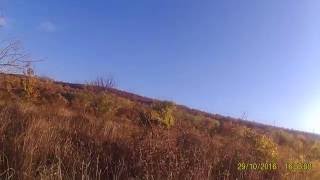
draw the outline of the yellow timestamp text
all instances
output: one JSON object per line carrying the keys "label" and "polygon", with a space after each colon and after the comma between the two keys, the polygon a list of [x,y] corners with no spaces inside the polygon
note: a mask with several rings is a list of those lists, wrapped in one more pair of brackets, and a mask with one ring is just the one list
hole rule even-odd
{"label": "yellow timestamp text", "polygon": [[237,164],[237,167],[238,171],[274,171],[278,169],[278,167],[277,163],[249,163],[241,162]]}
{"label": "yellow timestamp text", "polygon": [[312,163],[308,162],[287,162],[285,165],[286,169],[289,171],[308,171],[312,170]]}

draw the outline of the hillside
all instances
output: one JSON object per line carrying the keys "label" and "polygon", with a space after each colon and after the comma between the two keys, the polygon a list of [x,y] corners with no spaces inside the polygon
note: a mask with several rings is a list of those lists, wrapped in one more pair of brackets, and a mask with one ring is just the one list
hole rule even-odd
{"label": "hillside", "polygon": [[59,82],[44,78],[29,77],[17,75],[0,74],[0,179],[237,179],[320,179],[320,135],[285,129],[200,111],[170,102],[152,99],[111,88],[106,88],[89,85],[75,84]]}

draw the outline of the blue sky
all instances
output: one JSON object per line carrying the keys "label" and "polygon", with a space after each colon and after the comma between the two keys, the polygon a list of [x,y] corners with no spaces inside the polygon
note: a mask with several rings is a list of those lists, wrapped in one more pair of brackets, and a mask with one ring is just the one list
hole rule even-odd
{"label": "blue sky", "polygon": [[320,2],[315,0],[304,1],[298,0],[270,0],[266,1],[244,0],[204,0],[200,1],[190,0],[119,0],[101,1],[95,0],[61,1],[45,0],[37,1],[15,0],[3,0],[0,4],[4,17],[0,19],[0,23],[6,26],[0,30],[0,38],[14,38],[22,40],[26,49],[36,58],[42,58],[46,61],[35,64],[38,74],[52,77],[57,80],[80,82],[93,79],[98,76],[114,76],[120,89],[126,90],[150,97],[170,100],[210,112],[239,117],[246,112],[249,119],[268,124],[308,131],[320,132]]}

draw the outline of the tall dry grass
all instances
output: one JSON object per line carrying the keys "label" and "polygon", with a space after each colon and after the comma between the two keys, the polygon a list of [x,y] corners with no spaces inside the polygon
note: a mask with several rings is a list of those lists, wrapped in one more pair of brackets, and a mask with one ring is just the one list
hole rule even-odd
{"label": "tall dry grass", "polygon": [[[107,92],[91,92],[85,89],[75,89],[68,87],[63,87],[50,82],[38,82],[32,89],[32,93],[24,93],[23,89],[19,89],[19,81],[16,79],[10,83],[16,88],[0,92],[1,97],[0,110],[0,179],[86,179],[209,179],[316,179],[319,175],[319,160],[316,155],[318,140],[299,137],[300,146],[295,146],[294,139],[295,135],[288,135],[282,132],[278,133],[276,129],[271,132],[248,128],[239,124],[215,120],[189,114],[178,108],[169,109],[168,103],[152,105],[147,105],[121,98]],[[279,168],[273,171],[238,171],[238,162],[257,163],[274,162],[279,164]],[[291,173],[285,170],[283,164],[288,160],[311,161],[315,164],[313,171],[308,172]]]}

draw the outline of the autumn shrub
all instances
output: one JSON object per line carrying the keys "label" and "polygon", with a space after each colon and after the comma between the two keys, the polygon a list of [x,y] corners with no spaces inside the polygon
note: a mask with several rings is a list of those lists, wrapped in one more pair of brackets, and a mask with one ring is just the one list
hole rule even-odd
{"label": "autumn shrub", "polygon": [[38,103],[47,103],[58,106],[62,106],[63,107],[67,105],[68,103],[68,101],[59,93],[43,93],[39,98]]}
{"label": "autumn shrub", "polygon": [[175,105],[174,104],[170,102],[165,101],[163,102],[154,103],[152,106],[152,109],[154,113],[153,113],[155,118],[160,122],[164,124],[165,126],[169,127],[173,125],[174,125],[174,121],[173,110],[175,109]]}
{"label": "autumn shrub", "polygon": [[0,91],[0,105],[5,105],[13,99],[15,95],[7,91]]}
{"label": "autumn shrub", "polygon": [[117,106],[116,108],[116,104],[114,104],[111,98],[113,98],[112,97],[104,93],[102,93],[93,98],[90,104],[90,107],[94,110],[95,114],[99,116],[99,115],[103,115],[107,113],[113,112],[115,113]]}
{"label": "autumn shrub", "polygon": [[175,107],[175,106],[173,103],[169,102],[159,102],[152,104],[152,105],[150,109],[142,109],[144,110],[140,112],[140,120],[143,125],[145,125],[149,126],[153,124],[159,124],[163,125],[167,127],[172,127],[170,126],[174,125],[174,120],[173,111]]}
{"label": "autumn shrub", "polygon": [[115,117],[117,117],[121,119],[122,120],[124,120],[134,122],[139,122],[140,118],[144,115],[140,116],[140,113],[139,108],[132,106],[134,107],[128,106],[122,106],[117,109],[115,113]]}
{"label": "autumn shrub", "polygon": [[106,92],[100,92],[96,94],[91,93],[93,92],[83,91],[85,92],[66,93],[62,93],[62,96],[70,103],[72,107],[82,111],[82,112],[96,115],[97,116],[103,116],[109,114],[115,114],[117,111],[119,104],[120,103],[115,103],[115,102],[117,98],[114,97],[110,94]]}
{"label": "autumn shrub", "polygon": [[74,92],[72,93],[67,93],[62,95],[65,97],[69,102],[70,100],[70,105],[74,108],[81,111],[85,113],[88,112],[89,114],[90,110],[92,113],[92,108],[91,110],[90,106],[94,98],[94,95],[92,93],[86,92]]}
{"label": "autumn shrub", "polygon": [[273,131],[272,136],[276,143],[282,146],[287,146],[293,149],[298,152],[303,150],[303,148],[306,142],[303,137],[300,136],[296,137],[294,135],[283,130],[276,130],[278,131]]}
{"label": "autumn shrub", "polygon": [[217,133],[218,133],[218,132],[221,127],[221,125],[220,121],[214,119],[204,118],[203,119],[195,121],[192,123],[193,125],[202,131],[208,132],[211,136]]}
{"label": "autumn shrub", "polygon": [[62,92],[61,95],[62,96],[67,100],[68,104],[70,104],[74,103],[76,96],[76,94],[71,92]]}
{"label": "autumn shrub", "polygon": [[209,121],[209,125],[208,126],[209,132],[210,134],[214,134],[217,133],[221,126],[221,125],[220,121],[213,119]]}
{"label": "autumn shrub", "polygon": [[211,177],[211,170],[214,163],[215,153],[213,141],[207,136],[203,136],[196,131],[191,129],[184,129],[183,132],[178,131],[174,128],[157,128],[152,131],[139,138],[135,141],[134,156],[133,156],[137,165],[138,175],[139,179],[207,179]]}
{"label": "autumn shrub", "polygon": [[41,95],[39,93],[38,81],[39,80],[34,77],[30,76],[25,76],[27,77],[22,78],[20,83],[24,94],[24,97],[30,100],[33,100]]}
{"label": "autumn shrub", "polygon": [[273,162],[277,160],[278,156],[278,147],[277,145],[269,136],[262,134],[257,133],[255,130],[245,127],[238,127],[233,130],[236,136],[238,136],[244,140],[248,143],[249,143],[252,148],[252,150],[251,150],[255,155],[254,157],[258,160],[262,161],[266,161]]}
{"label": "autumn shrub", "polygon": [[2,75],[2,77],[0,79],[0,92],[4,94],[0,95],[5,99],[11,98],[18,95],[17,91],[20,87],[20,79],[18,78],[11,77],[6,75]]}
{"label": "autumn shrub", "polygon": [[320,141],[315,141],[313,145],[311,146],[310,151],[308,154],[308,158],[311,159],[315,159],[320,160]]}
{"label": "autumn shrub", "polygon": [[6,76],[3,76],[3,79],[1,83],[1,87],[8,92],[10,92],[13,87],[14,87],[10,81],[10,80],[7,79]]}
{"label": "autumn shrub", "polygon": [[[243,126],[237,126],[233,125],[233,127],[230,131],[228,137],[223,133],[222,143],[221,141],[222,147],[217,146],[218,154],[218,159],[216,159],[216,165],[214,166],[213,173],[217,179],[225,179],[223,178],[232,179],[280,179],[280,169],[263,171],[257,170],[249,170],[251,169],[243,170],[239,169],[239,163],[251,164],[268,163],[277,163],[277,148],[273,142],[267,137],[262,135],[251,129]],[[214,136],[215,138],[220,137],[220,133]]]}
{"label": "autumn shrub", "polygon": [[273,141],[271,138],[265,135],[263,135],[253,134],[253,136],[249,135],[249,137],[253,138],[254,146],[255,150],[258,152],[257,159],[260,158],[266,161],[270,162],[274,162],[277,160],[278,156],[278,147]]}

